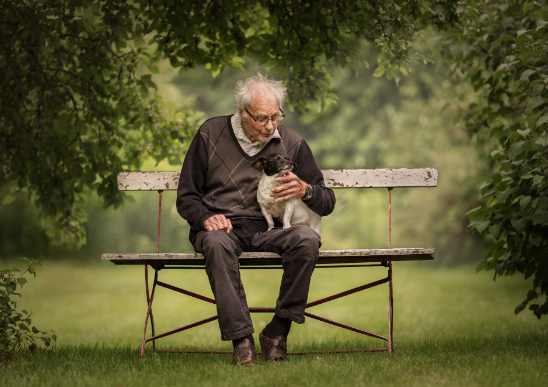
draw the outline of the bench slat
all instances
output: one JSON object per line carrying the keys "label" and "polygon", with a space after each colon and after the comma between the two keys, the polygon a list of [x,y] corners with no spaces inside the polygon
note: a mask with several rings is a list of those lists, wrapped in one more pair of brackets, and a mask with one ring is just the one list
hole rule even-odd
{"label": "bench slat", "polygon": [[[414,169],[401,168],[397,169],[339,169],[323,170],[324,178],[326,186],[330,188],[368,188],[411,187],[436,187],[438,182],[438,171],[433,168],[420,168]],[[122,191],[177,190],[180,172],[122,172],[117,175],[118,188]]]}
{"label": "bench slat", "polygon": [[[318,264],[341,263],[378,262],[386,260],[390,257],[394,261],[432,260],[435,259],[435,248],[400,248],[398,249],[366,249],[344,250],[320,250]],[[152,264],[157,263],[172,264],[195,265],[204,265],[203,255],[196,253],[145,253],[141,254],[137,253],[112,254],[102,254],[102,260],[110,261],[117,265],[129,265],[142,264],[146,261]],[[240,265],[269,265],[281,263],[281,257],[275,253],[253,253],[245,252],[240,257]]]}

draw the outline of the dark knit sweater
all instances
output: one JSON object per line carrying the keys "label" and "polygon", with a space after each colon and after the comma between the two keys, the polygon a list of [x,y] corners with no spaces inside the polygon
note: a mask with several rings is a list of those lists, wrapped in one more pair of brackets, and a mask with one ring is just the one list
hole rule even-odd
{"label": "dark knit sweater", "polygon": [[257,187],[263,173],[252,168],[251,163],[260,157],[275,153],[279,153],[293,160],[298,166],[293,172],[302,180],[312,186],[314,193],[312,198],[305,202],[312,210],[321,216],[329,215],[333,211],[335,203],[335,196],[332,190],[325,187],[322,173],[314,158],[310,149],[302,137],[289,128],[279,125],[278,128],[281,138],[271,139],[261,151],[252,157],[246,154],[239,144],[232,129],[229,115],[210,119],[201,126],[191,143],[184,161],[179,180],[176,205],[179,213],[191,225],[190,238],[191,242],[198,232],[204,229],[204,222],[213,215],[223,214],[233,222],[262,222],[266,231],[266,221],[262,215],[257,199]]}

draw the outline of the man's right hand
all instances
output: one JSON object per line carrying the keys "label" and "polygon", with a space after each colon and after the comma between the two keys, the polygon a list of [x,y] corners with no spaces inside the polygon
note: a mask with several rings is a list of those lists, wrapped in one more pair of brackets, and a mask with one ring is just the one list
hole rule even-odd
{"label": "man's right hand", "polygon": [[229,219],[228,219],[223,215],[214,215],[206,220],[204,223],[204,228],[208,231],[226,230],[228,234],[233,229],[232,225]]}

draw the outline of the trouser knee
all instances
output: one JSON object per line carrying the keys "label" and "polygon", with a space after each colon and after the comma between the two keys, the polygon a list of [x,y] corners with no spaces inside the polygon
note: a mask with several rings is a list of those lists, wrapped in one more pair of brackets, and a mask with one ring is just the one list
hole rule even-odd
{"label": "trouser knee", "polygon": [[298,255],[303,258],[313,259],[314,260],[317,258],[319,249],[321,245],[321,239],[319,235],[313,230],[307,226],[296,226],[292,236],[293,240],[292,247],[285,252],[290,255]]}
{"label": "trouser knee", "polygon": [[204,256],[206,264],[206,268],[231,265],[237,262],[239,254],[240,256],[242,252],[241,247],[232,239],[226,231],[204,231],[205,234],[198,236],[201,237],[200,244],[200,251]]}

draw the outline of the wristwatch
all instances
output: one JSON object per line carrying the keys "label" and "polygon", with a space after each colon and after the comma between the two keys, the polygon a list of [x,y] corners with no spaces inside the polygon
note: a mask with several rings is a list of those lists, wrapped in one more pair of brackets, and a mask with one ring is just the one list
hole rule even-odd
{"label": "wristwatch", "polygon": [[314,193],[312,186],[308,185],[307,186],[306,191],[304,196],[302,198],[303,201],[307,201],[311,199],[313,195],[313,191]]}

